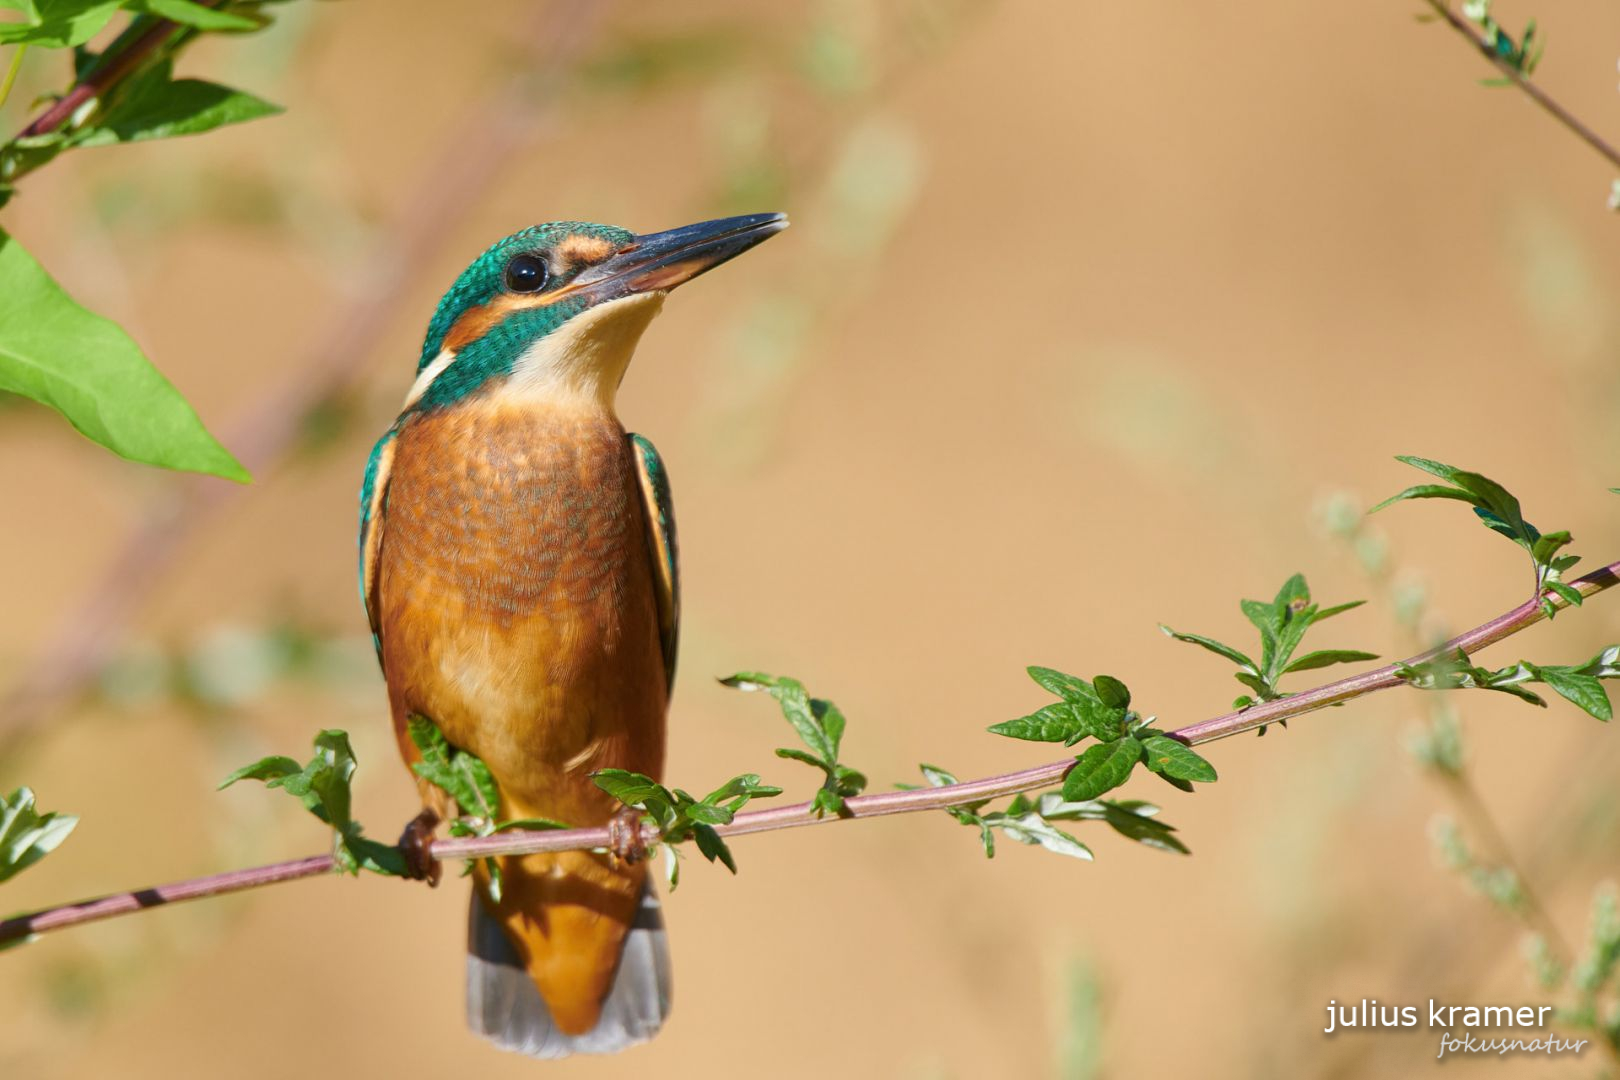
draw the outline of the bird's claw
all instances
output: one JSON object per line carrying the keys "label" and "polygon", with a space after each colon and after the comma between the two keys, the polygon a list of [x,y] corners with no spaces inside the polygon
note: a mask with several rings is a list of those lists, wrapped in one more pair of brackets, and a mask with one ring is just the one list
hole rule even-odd
{"label": "bird's claw", "polygon": [[431,847],[436,829],[440,822],[440,815],[431,808],[425,808],[405,826],[397,846],[404,858],[407,878],[411,880],[426,880],[430,887],[438,886],[442,873],[441,864],[432,856]]}
{"label": "bird's claw", "polygon": [[628,866],[633,866],[647,857],[648,849],[643,836],[642,813],[638,810],[626,807],[616,814],[608,823],[609,837],[608,850],[614,859]]}

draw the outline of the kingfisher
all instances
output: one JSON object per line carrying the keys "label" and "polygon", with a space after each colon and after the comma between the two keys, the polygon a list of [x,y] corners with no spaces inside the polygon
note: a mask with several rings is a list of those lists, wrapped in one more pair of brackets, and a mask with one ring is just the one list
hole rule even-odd
{"label": "kingfisher", "polygon": [[[459,275],[431,318],[414,380],[398,418],[377,443],[365,469],[360,505],[359,584],[387,686],[394,731],[407,766],[422,760],[407,728],[414,715],[433,721],[451,746],[480,757],[497,783],[501,819],[548,818],[576,826],[619,825],[618,835],[639,836],[639,819],[591,781],[592,773],[611,766],[661,778],[680,619],[676,533],[666,467],[650,441],[625,431],[615,413],[615,396],[639,341],[671,290],[785,229],[786,216],[770,213],[727,218],[649,234],[584,222],[554,222],[526,228],[492,245]],[[501,1047],[541,1058],[615,1051],[653,1037],[669,1012],[672,981],[659,902],[633,842],[624,850],[501,857],[498,898],[482,861],[475,869],[468,928],[467,1007],[469,1026]],[[424,808],[401,840],[416,874],[436,880],[437,868],[425,852],[437,826],[454,813],[445,791],[417,777]]]}

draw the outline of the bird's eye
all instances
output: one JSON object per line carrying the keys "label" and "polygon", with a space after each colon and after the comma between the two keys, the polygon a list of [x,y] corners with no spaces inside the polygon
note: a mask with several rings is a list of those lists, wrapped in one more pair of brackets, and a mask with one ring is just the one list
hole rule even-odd
{"label": "bird's eye", "polygon": [[548,272],[545,262],[537,256],[526,254],[518,254],[508,264],[505,271],[505,281],[507,288],[514,292],[523,293],[530,293],[538,291],[544,287],[548,278]]}

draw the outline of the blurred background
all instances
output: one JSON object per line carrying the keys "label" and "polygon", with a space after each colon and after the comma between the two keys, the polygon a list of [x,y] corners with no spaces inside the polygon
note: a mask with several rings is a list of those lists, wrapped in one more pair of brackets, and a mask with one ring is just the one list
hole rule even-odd
{"label": "blurred background", "polygon": [[[1156,622],[1248,643],[1238,605],[1303,570],[1320,601],[1372,601],[1314,632],[1317,645],[1402,654],[1523,600],[1523,556],[1448,502],[1405,505],[1360,526],[1357,510],[1419,479],[1391,455],[1417,453],[1483,471],[1514,489],[1543,529],[1569,528],[1592,566],[1618,555],[1619,261],[1603,163],[1511,90],[1481,88],[1487,68],[1446,28],[1413,21],[1420,4],[1040,5],[980,0],[466,4],[294,3],[267,35],[202,42],[180,65],[287,105],[286,115],[190,140],[74,153],[27,181],[5,222],[79,300],[123,322],[258,480],[189,482],[115,460],[44,410],[15,404],[0,414],[5,500],[0,782],[84,819],[67,845],[3,891],[7,911],[318,851],[321,829],[279,794],[213,787],[233,766],[270,752],[304,757],[319,727],[350,729],[361,760],[356,816],[386,839],[416,810],[414,784],[397,762],[354,583],[355,499],[367,451],[398,410],[437,296],[487,243],[536,221],[577,217],[649,231],[735,211],[787,210],[790,232],[675,298],[643,343],[619,402],[626,425],[655,439],[673,472],[686,581],[669,778],[693,791],[753,768],[806,798],[812,775],[770,754],[789,734],[769,704],[714,683],[737,668],[794,673],[850,715],[844,755],[884,789],[928,762],[978,777],[1058,756],[983,730],[1044,703],[1024,664],[1117,674],[1168,728],[1223,712],[1239,689],[1220,660],[1164,638]],[[625,1057],[540,1066],[489,1049],[462,1028],[464,883],[433,890],[372,878],[307,881],[61,933],[3,958],[0,1075],[30,1078],[333,1075],[705,1075],[742,1068],[780,1077],[1397,1076],[1431,1069],[1437,1031],[1322,1034],[1328,1001],[1542,1003],[1523,956],[1526,922],[1490,899],[1495,828],[1570,950],[1580,951],[1595,890],[1618,869],[1617,734],[1557,699],[1545,713],[1489,693],[1437,700],[1395,692],[1208,748],[1222,779],[1191,797],[1140,776],[1126,794],[1158,801],[1195,854],[1177,858],[1082,825],[1089,865],[1006,842],[988,863],[972,834],[940,813],[738,839],[739,877],[691,860],[668,910],[678,1002],[664,1035]],[[1497,7],[1510,28],[1539,14],[1549,47],[1537,79],[1600,129],[1615,131],[1617,9],[1588,2]],[[1481,662],[1577,662],[1618,637],[1620,601],[1605,599],[1484,653]],[[1449,1062],[1458,1075],[1592,1075],[1601,1056]],[[1467,738],[1466,779],[1438,783],[1409,747],[1438,724]],[[0,120],[20,128],[28,100],[65,77],[41,56]],[[1450,819],[1483,865],[1459,876],[1435,846]]]}

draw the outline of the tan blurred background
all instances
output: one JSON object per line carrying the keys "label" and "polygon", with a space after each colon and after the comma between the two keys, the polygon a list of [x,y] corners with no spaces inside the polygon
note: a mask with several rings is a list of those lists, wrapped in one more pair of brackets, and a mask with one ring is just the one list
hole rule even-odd
{"label": "tan blurred background", "polygon": [[[749,667],[797,674],[850,714],[845,756],[883,786],[914,778],[918,760],[981,776],[1057,756],[983,731],[1043,702],[1023,664],[1118,674],[1169,727],[1219,713],[1239,689],[1218,660],[1160,636],[1157,621],[1248,643],[1238,604],[1305,570],[1320,600],[1375,600],[1320,630],[1319,646],[1405,649],[1387,588],[1321,528],[1317,506],[1336,491],[1370,503],[1417,479],[1390,455],[1415,452],[1483,470],[1519,492],[1532,522],[1570,530],[1593,563],[1615,557],[1620,261],[1603,163],[1512,92],[1479,87],[1488,70],[1446,28],[1413,22],[1420,4],[1076,5],[950,1],[616,4],[353,2],[291,5],[270,34],[198,47],[180,65],[286,104],[286,115],[180,143],[77,152],[29,179],[4,221],[80,300],[123,321],[228,443],[285,393],[308,400],[312,367],[354,375],[306,421],[296,451],[186,533],[140,604],[108,670],[21,740],[0,730],[0,788],[25,783],[84,822],[58,854],[3,889],[7,911],[320,850],[320,829],[278,793],[212,789],[229,768],[266,752],[303,754],[318,727],[348,727],[361,755],[357,816],[386,838],[414,811],[413,785],[394,759],[354,585],[355,495],[369,444],[393,417],[438,293],[490,241],[541,219],[584,218],[655,230],[729,211],[784,209],[794,229],[676,297],[645,341],[620,399],[625,424],[655,439],[674,473],[687,594],[669,777],[693,790],[754,768],[803,797],[811,775],[770,755],[789,735],[767,703],[718,687],[711,677]],[[489,1050],[462,1029],[462,883],[432,891],[377,879],[309,881],[63,933],[3,958],[0,1075],[14,1077],[479,1075],[893,1077],[1402,1076],[1432,1069],[1437,1032],[1321,1035],[1327,1001],[1539,1003],[1520,954],[1523,930],[1436,863],[1427,831],[1451,804],[1405,750],[1428,702],[1406,692],[1210,747],[1222,780],[1191,797],[1141,777],[1127,791],[1162,803],[1195,855],[1163,856],[1088,826],[1089,866],[1008,843],[987,863],[970,832],[935,814],[738,840],[739,877],[694,861],[668,903],[678,1002],[665,1034],[625,1057],[542,1066]],[[0,423],[5,499],[0,675],[22,679],[169,487],[169,477],[113,460],[43,410],[11,408]],[[1547,712],[1480,694],[1459,700],[1476,784],[1566,937],[1582,940],[1594,884],[1617,873],[1616,733],[1557,700]],[[1428,598],[1427,629],[1469,627],[1523,599],[1522,555],[1446,503],[1380,515],[1397,592]],[[1549,42],[1540,80],[1596,126],[1614,133],[1620,10],[1590,1],[1497,9],[1510,28],[1538,14]],[[1618,638],[1620,602],[1606,598],[1481,657],[1571,662]],[[1448,1063],[1459,1076],[1591,1076],[1591,1055]],[[330,346],[376,295],[384,316],[359,355]],[[24,72],[28,92],[61,78],[43,59]]]}

